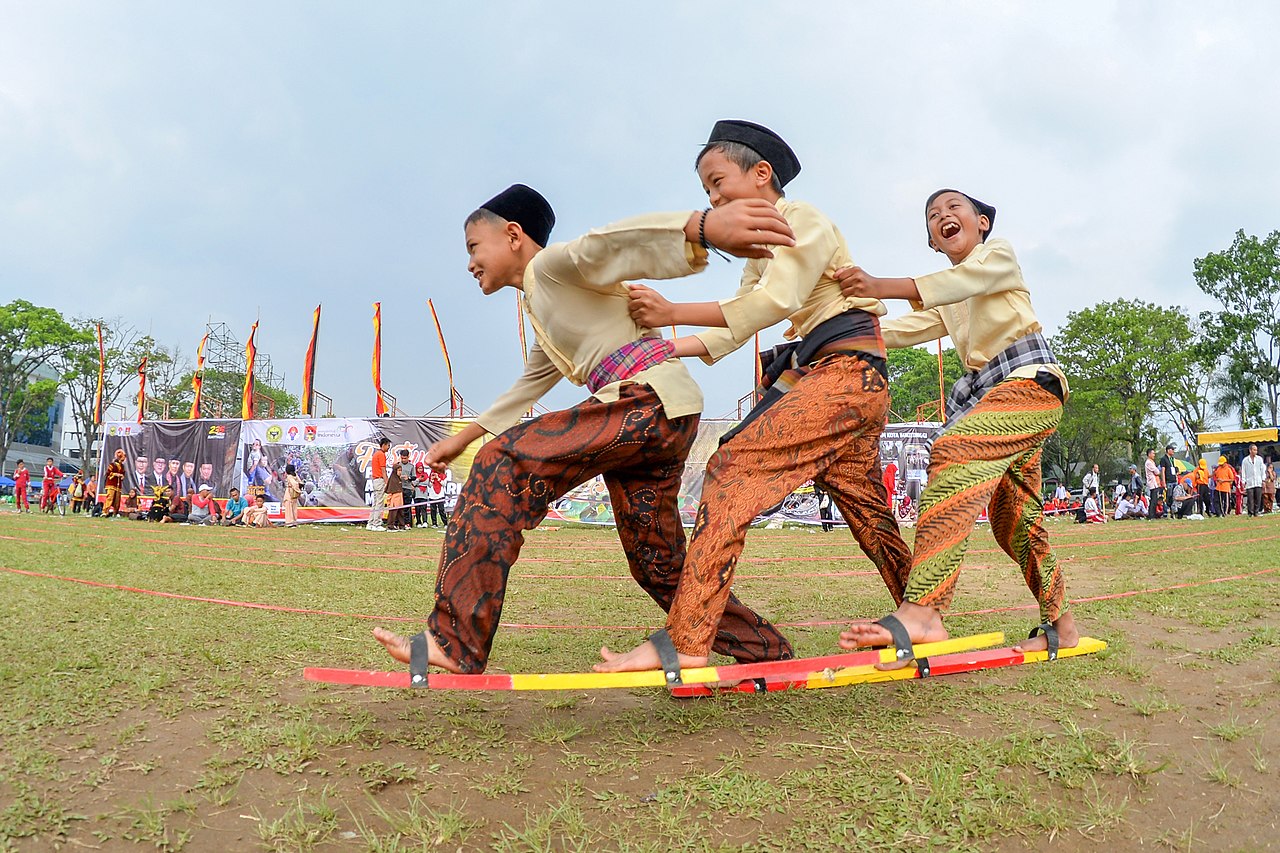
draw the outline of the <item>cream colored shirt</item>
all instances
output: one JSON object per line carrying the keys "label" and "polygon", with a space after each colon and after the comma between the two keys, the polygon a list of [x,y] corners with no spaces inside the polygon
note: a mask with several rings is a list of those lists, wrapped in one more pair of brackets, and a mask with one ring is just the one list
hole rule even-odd
{"label": "cream colored shirt", "polygon": [[[950,268],[914,279],[922,299],[910,313],[882,323],[881,328],[887,348],[901,348],[950,336],[966,370],[977,371],[1019,338],[1042,330],[1031,303],[1030,294],[1009,241],[997,238],[978,244],[964,260]],[[1057,364],[1024,366],[1013,371],[1011,377],[1032,378],[1042,367],[1058,377],[1065,394],[1068,390],[1067,379]]]}
{"label": "cream colored shirt", "polygon": [[[638,325],[630,318],[627,279],[671,279],[698,272],[706,267],[706,251],[685,241],[684,228],[690,212],[637,216],[594,230],[571,242],[551,245],[537,254],[525,269],[522,300],[537,340],[530,350],[522,377],[475,420],[490,433],[497,434],[515,425],[523,414],[564,376],[581,387],[600,361],[626,344],[646,336],[662,336],[656,331]],[[624,382],[649,385],[662,401],[666,416],[673,419],[702,412],[702,392],[680,359],[670,359],[633,376]],[[622,382],[614,382],[592,395],[602,402],[617,401]]]}
{"label": "cream colored shirt", "polygon": [[811,204],[784,199],[777,201],[777,207],[790,224],[796,239],[795,247],[775,247],[773,259],[749,259],[745,265],[739,289],[734,296],[720,302],[728,328],[706,329],[695,334],[709,350],[703,361],[713,363],[746,343],[757,332],[789,317],[793,325],[784,334],[788,339],[805,336],[821,323],[854,308],[880,316],[887,312],[880,300],[844,296],[833,274],[840,268],[853,265],[846,242],[836,226]]}

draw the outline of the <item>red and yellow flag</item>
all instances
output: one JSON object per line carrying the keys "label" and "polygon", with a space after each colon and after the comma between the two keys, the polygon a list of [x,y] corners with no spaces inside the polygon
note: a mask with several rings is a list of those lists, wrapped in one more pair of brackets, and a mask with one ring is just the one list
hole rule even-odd
{"label": "red and yellow flag", "polygon": [[254,413],[255,380],[254,375],[256,352],[255,336],[259,321],[255,321],[251,328],[250,334],[245,348],[246,372],[242,395],[242,420],[252,420]]}
{"label": "red and yellow flag", "polygon": [[374,341],[371,370],[376,399],[375,406],[375,412],[377,416],[381,416],[387,412],[386,404],[383,398],[381,378],[381,315],[380,302],[373,303],[374,311],[373,319],[374,333]]}
{"label": "red and yellow flag", "polygon": [[199,345],[197,351],[197,363],[192,379],[192,383],[194,395],[189,417],[193,420],[203,418],[201,406],[203,381],[204,353],[210,335],[206,333]]}
{"label": "red and yellow flag", "polygon": [[301,405],[301,415],[309,417],[314,415],[313,409],[314,399],[314,372],[316,351],[322,306],[318,305],[314,311],[313,320],[313,328],[304,363]]}
{"label": "red and yellow flag", "polygon": [[144,356],[137,369],[137,373],[139,378],[139,385],[137,397],[137,422],[142,424],[146,398],[145,390],[147,357]]}
{"label": "red and yellow flag", "polygon": [[99,366],[94,406],[94,426],[102,423],[104,404],[105,356],[105,350],[101,322],[97,322],[97,337],[99,353]]}
{"label": "red and yellow flag", "polygon": [[447,346],[440,321],[431,299],[428,299],[428,305],[438,336],[446,369],[446,372],[450,390],[450,397],[451,415],[456,406],[457,396],[454,383],[450,358],[447,350]]}

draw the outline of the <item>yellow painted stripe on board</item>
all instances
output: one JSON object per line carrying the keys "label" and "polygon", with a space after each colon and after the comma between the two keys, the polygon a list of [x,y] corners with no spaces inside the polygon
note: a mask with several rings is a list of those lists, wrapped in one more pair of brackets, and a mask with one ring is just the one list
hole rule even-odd
{"label": "yellow painted stripe on board", "polygon": [[[1005,639],[1003,632],[991,632],[991,633],[961,637],[930,643],[915,644],[913,648],[916,657],[926,657],[960,652],[1000,645]],[[880,650],[880,663],[892,663],[896,661],[896,651],[893,647]]]}
{"label": "yellow painted stripe on board", "polygon": [[[1058,658],[1062,658],[1098,652],[1108,647],[1104,641],[1088,637],[1082,637],[1076,647],[1060,649],[1058,653]],[[1024,663],[1044,662],[1048,660],[1048,651],[1024,652]]]}
{"label": "yellow painted stripe on board", "polygon": [[[515,674],[511,676],[513,690],[566,690],[612,688],[653,687],[667,686],[664,674],[656,669],[641,672]],[[682,670],[682,679],[687,683],[705,683],[719,680],[716,667],[700,667]]]}

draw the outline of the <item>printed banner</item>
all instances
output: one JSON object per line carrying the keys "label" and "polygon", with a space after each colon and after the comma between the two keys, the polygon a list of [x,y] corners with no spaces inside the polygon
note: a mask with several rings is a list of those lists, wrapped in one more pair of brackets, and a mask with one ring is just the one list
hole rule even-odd
{"label": "printed banner", "polygon": [[[304,489],[298,511],[299,521],[367,521],[372,507],[371,463],[381,437],[390,439],[389,463],[399,460],[399,450],[409,450],[409,462],[415,467],[425,459],[426,450],[435,442],[462,429],[466,422],[441,419],[383,418],[330,418],[245,421],[241,435],[241,458],[237,474],[243,495],[263,494],[272,518],[282,517],[279,501],[283,497],[286,465],[293,464]],[[473,456],[469,455],[457,459],[446,476],[446,507],[451,510]]]}
{"label": "printed banner", "polygon": [[[117,449],[124,449],[126,456],[125,494],[136,489],[145,509],[157,486],[168,486],[175,496],[185,498],[196,493],[201,484],[210,484],[216,497],[225,498],[230,487],[238,484],[236,462],[242,421],[205,419],[194,421],[117,421],[104,424],[101,458],[110,461]],[[98,471],[98,493],[102,492],[106,463]]]}
{"label": "printed banner", "polygon": [[[185,497],[207,482],[222,501],[234,485],[246,497],[262,493],[272,520],[281,520],[286,466],[292,464],[304,487],[297,514],[300,522],[366,522],[373,507],[371,464],[381,436],[390,439],[389,464],[398,463],[403,448],[415,473],[431,444],[460,431],[467,419],[372,418],[311,418],[268,420],[226,420],[115,422],[104,426],[103,458],[109,458],[121,446],[129,459],[126,489],[137,488],[145,509],[155,485],[168,485],[177,496]],[[927,478],[928,442],[941,424],[935,423],[887,424],[880,441],[881,469],[898,520],[911,523]],[[679,496],[680,516],[687,527],[694,524],[707,462],[736,421],[703,420],[686,463]],[[552,504],[548,520],[600,525],[615,523],[604,478],[596,477]],[[807,483],[756,519],[756,523],[789,522],[817,525],[824,522],[843,524],[837,506]],[[444,484],[446,510],[451,513],[480,443],[476,442],[450,465]],[[426,500],[426,486],[414,493],[415,500]]]}

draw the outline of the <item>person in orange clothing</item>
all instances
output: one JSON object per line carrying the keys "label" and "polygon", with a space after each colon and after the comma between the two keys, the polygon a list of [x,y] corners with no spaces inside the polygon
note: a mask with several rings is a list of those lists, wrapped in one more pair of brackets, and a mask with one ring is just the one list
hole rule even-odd
{"label": "person in orange clothing", "polygon": [[1219,457],[1218,464],[1213,473],[1217,495],[1217,503],[1218,515],[1222,517],[1228,516],[1232,501],[1232,492],[1237,476],[1235,470],[1227,461],[1227,457],[1224,455]]}
{"label": "person in orange clothing", "polygon": [[1210,474],[1207,461],[1202,458],[1191,474],[1193,491],[1197,496],[1197,510],[1201,515],[1210,515]]}
{"label": "person in orange clothing", "polygon": [[370,476],[372,483],[372,506],[369,519],[366,526],[367,530],[376,531],[384,530],[383,519],[384,506],[386,502],[387,490],[387,451],[391,445],[390,439],[382,437],[379,442],[378,450],[374,452],[371,462]]}
{"label": "person in orange clothing", "polygon": [[108,465],[105,473],[103,517],[112,517],[119,514],[125,474],[125,452],[122,448],[116,450],[112,461]]}

